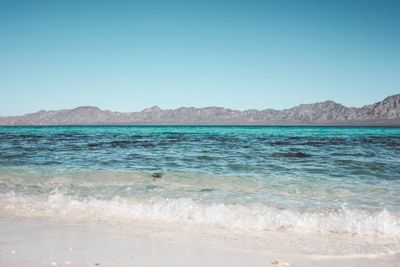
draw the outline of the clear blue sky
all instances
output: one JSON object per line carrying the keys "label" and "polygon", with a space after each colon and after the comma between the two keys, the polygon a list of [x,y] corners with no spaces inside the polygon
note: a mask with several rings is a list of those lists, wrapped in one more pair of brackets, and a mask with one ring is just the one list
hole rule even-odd
{"label": "clear blue sky", "polygon": [[137,111],[149,106],[158,105],[163,108],[174,108],[182,106],[222,106],[240,109],[255,108],[286,108],[299,104],[331,99],[349,106],[360,106],[378,101],[391,94],[400,93],[400,1],[250,1],[219,0],[177,1],[40,1],[0,0],[0,115],[17,115],[44,109],[71,108],[82,105],[94,105],[102,108],[121,111]]}

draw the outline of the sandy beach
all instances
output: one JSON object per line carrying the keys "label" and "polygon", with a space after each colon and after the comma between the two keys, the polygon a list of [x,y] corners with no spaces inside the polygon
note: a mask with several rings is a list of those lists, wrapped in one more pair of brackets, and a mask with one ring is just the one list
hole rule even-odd
{"label": "sandy beach", "polygon": [[186,1],[0,0],[0,267],[304,267],[400,267],[400,0],[366,1],[280,1],[268,0],[238,1],[220,0]]}
{"label": "sandy beach", "polygon": [[110,225],[103,222],[80,222],[70,223],[35,219],[11,218],[0,218],[0,267],[67,266],[220,266],[224,267],[243,266],[400,266],[400,253],[395,251],[399,246],[396,242],[390,243],[377,240],[363,240],[331,236],[327,237],[307,235],[298,235],[276,232],[248,232],[196,227],[141,225],[122,226]]}
{"label": "sandy beach", "polygon": [[399,172],[400,131],[396,128],[346,128],[212,127],[194,127],[45,127],[1,128],[0,165],[0,267],[83,266],[138,266],[142,267],[189,266],[247,267],[252,266],[400,266],[400,247]]}

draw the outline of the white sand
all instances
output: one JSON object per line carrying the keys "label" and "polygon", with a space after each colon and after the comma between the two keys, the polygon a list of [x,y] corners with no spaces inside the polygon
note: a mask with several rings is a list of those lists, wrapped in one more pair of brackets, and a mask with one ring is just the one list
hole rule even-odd
{"label": "white sand", "polygon": [[322,237],[296,234],[269,232],[257,233],[234,232],[221,229],[204,229],[183,227],[166,227],[146,226],[142,225],[118,227],[101,223],[88,223],[78,222],[72,223],[43,221],[38,219],[0,218],[0,267],[73,266],[217,266],[223,267],[247,266],[400,266],[399,244],[395,241],[389,242],[378,240],[361,240],[349,237]]}

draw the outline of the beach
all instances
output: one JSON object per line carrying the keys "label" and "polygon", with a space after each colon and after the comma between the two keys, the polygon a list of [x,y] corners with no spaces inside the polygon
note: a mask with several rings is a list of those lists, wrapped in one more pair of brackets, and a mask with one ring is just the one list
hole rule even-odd
{"label": "beach", "polygon": [[206,127],[185,126],[67,127],[0,127],[0,266],[211,266],[399,266],[400,238],[399,158],[400,132],[399,128],[315,127]]}
{"label": "beach", "polygon": [[368,1],[258,1],[206,1],[0,0],[0,267],[285,267],[400,267],[400,0]]}
{"label": "beach", "polygon": [[220,266],[224,267],[241,266],[400,266],[400,253],[392,250],[399,249],[399,244],[379,244],[376,239],[368,242],[356,242],[350,238],[325,238],[274,232],[264,233],[254,233],[221,231],[203,232],[207,229],[185,228],[176,228],[137,226],[128,228],[105,225],[101,223],[87,223],[81,222],[73,224],[60,223],[38,220],[0,218],[0,233],[2,244],[0,250],[0,266],[19,266],[23,267],[44,266]]}

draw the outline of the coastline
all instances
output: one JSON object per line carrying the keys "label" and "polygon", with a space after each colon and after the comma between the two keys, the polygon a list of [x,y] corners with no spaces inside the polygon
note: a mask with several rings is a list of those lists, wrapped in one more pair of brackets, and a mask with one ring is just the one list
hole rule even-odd
{"label": "coastline", "polygon": [[0,121],[0,127],[79,127],[344,127],[342,128],[350,127],[354,127],[399,128],[400,126],[400,119],[388,119],[384,120],[373,120],[359,121],[353,120],[331,121],[327,120],[317,121],[271,121],[249,122],[209,122],[205,121],[193,122],[159,121],[150,122],[142,121],[127,123],[81,123],[28,123],[6,124],[2,124]]}
{"label": "coastline", "polygon": [[134,225],[108,225],[103,222],[85,222],[81,221],[71,222],[37,219],[31,219],[1,216],[0,221],[0,265],[9,267],[18,266],[24,267],[43,266],[220,266],[224,267],[241,266],[391,266],[400,266],[400,252],[395,244],[381,244],[376,240],[361,240],[350,237],[326,236],[318,236],[280,232],[255,232],[233,231],[224,229],[195,227],[138,224]]}
{"label": "coastline", "polygon": [[323,128],[175,127],[76,127],[36,128],[32,127],[5,129],[0,127],[2,134],[0,181],[0,267],[74,266],[303,266],[399,266],[400,258],[399,199],[398,166],[400,131],[390,128]]}

